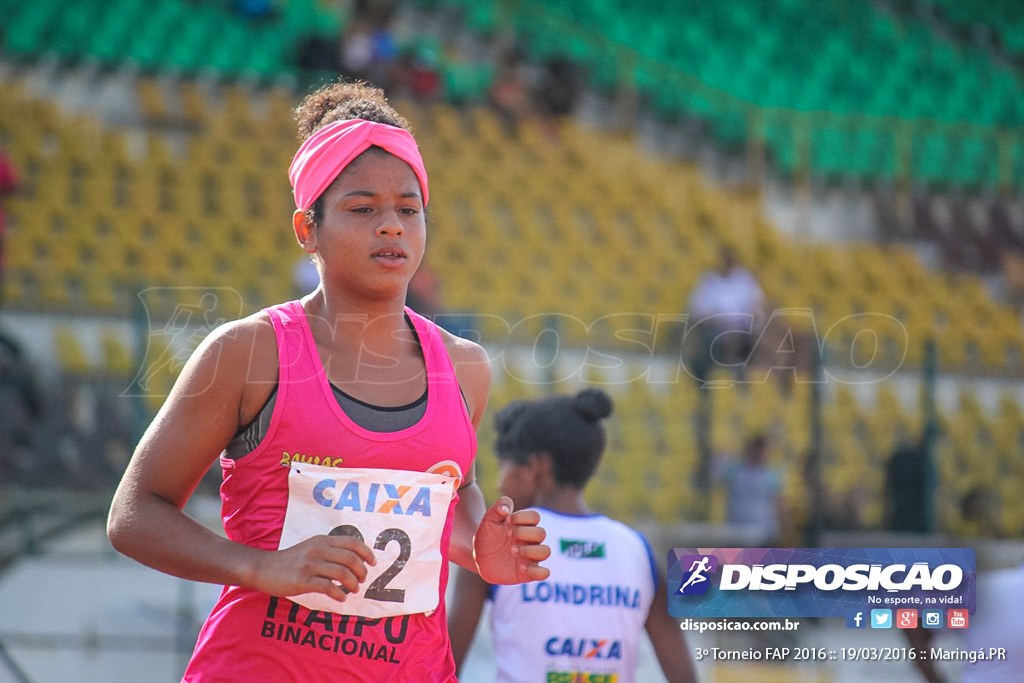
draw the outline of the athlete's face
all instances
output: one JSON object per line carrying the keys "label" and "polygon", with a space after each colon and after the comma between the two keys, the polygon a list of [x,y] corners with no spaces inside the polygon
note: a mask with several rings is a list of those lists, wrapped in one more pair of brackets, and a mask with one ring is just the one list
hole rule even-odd
{"label": "athlete's face", "polygon": [[319,254],[325,286],[353,288],[360,293],[374,297],[403,296],[409,281],[422,260],[426,241],[425,216],[420,185],[414,172],[407,163],[388,153],[371,147],[348,166],[323,195],[323,214],[318,228],[304,230],[296,223],[296,232],[304,248],[311,253]]}

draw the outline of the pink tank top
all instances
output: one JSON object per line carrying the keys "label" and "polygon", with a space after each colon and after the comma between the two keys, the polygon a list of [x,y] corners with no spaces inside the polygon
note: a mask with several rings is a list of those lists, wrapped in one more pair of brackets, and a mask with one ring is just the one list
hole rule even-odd
{"label": "pink tank top", "polygon": [[[288,478],[291,461],[331,466],[449,473],[469,473],[477,442],[451,362],[436,325],[406,308],[418,335],[425,360],[428,380],[427,408],[422,419],[409,428],[387,434],[359,428],[339,407],[323,368],[301,303],[293,301],[266,309],[275,329],[279,361],[278,395],[267,435],[254,451],[236,461],[222,457],[223,481],[221,488],[223,524],[229,539],[268,551],[278,548],[288,497]],[[183,680],[192,683],[311,681],[455,681],[455,668],[447,632],[444,597],[448,576],[448,550],[457,495],[449,503],[441,544],[442,556],[438,608],[432,612],[372,619],[307,609],[289,600],[233,585],[226,587],[203,627]]]}

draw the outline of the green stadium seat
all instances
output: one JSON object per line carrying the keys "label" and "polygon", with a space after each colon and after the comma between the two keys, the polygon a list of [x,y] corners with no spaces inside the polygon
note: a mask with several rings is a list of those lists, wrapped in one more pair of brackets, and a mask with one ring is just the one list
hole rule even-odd
{"label": "green stadium seat", "polygon": [[452,64],[444,65],[443,74],[446,98],[455,103],[483,102],[494,77],[493,67],[488,63],[476,64]]}
{"label": "green stadium seat", "polygon": [[[891,180],[899,162],[869,140],[876,135],[855,133],[858,125],[896,130],[895,116],[908,120],[916,138],[942,136],[943,132],[927,133],[928,120],[1019,126],[1024,118],[1022,87],[1004,66],[998,65],[976,46],[953,46],[921,23],[902,16],[890,16],[865,4],[829,0],[813,3],[795,2],[767,13],[756,0],[740,0],[728,3],[662,3],[628,11],[620,2],[593,3],[584,28],[595,36],[594,48],[581,56],[593,85],[604,91],[634,81],[659,115],[670,120],[683,114],[704,119],[720,144],[735,145],[745,138],[729,100],[712,98],[694,79],[748,101],[755,107],[779,107],[800,112],[829,111],[853,117],[842,127],[854,136],[815,133],[817,150],[804,160],[790,142],[768,135],[774,159],[785,173],[804,163],[831,176]],[[988,172],[976,167],[974,146],[968,145],[964,161],[958,158],[961,145],[928,140],[919,144],[910,171],[922,171],[917,182],[976,186],[987,182]],[[516,29],[527,37],[533,58],[564,50],[564,37],[579,30],[569,24],[580,11],[577,3],[564,0],[551,3],[551,12],[539,17],[534,8],[515,17]],[[622,70],[622,45],[663,67],[640,62]],[[858,118],[866,114],[878,118],[863,125]],[[991,11],[992,16],[1005,16],[1007,10]],[[992,83],[981,92],[977,83]]]}
{"label": "green stadium seat", "polygon": [[51,52],[67,60],[90,58],[110,67],[129,61],[150,72],[164,69],[189,74],[197,73],[208,66],[228,77],[249,73],[268,80],[291,73],[290,56],[283,53],[282,46],[294,45],[300,38],[311,33],[337,37],[343,25],[341,11],[313,0],[293,0],[283,4],[279,16],[266,22],[253,22],[240,19],[226,3],[196,3],[185,0],[86,0],[71,4],[50,0],[40,0],[12,9],[4,31],[5,49],[13,55],[27,59]]}
{"label": "green stadium seat", "polygon": [[8,26],[4,28],[3,34],[7,49],[17,56],[26,58],[52,51],[52,47],[45,42],[45,31],[56,10],[48,1],[44,0],[39,2],[21,3],[20,12],[15,12]]}

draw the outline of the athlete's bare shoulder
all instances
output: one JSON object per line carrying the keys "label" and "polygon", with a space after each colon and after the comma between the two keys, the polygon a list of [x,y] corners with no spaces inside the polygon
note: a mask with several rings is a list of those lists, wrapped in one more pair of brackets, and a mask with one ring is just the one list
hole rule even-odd
{"label": "athlete's bare shoulder", "polygon": [[470,340],[457,336],[438,326],[439,331],[449,354],[453,361],[485,363],[489,363],[489,356],[486,350],[479,344]]}
{"label": "athlete's bare shoulder", "polygon": [[255,415],[264,404],[277,384],[278,374],[277,346],[274,329],[269,316],[266,312],[260,311],[251,315],[219,325],[201,342],[189,362],[193,367],[194,381],[202,383],[211,388],[219,387],[227,393],[220,394],[226,398],[233,396],[239,403],[239,418],[242,424]]}
{"label": "athlete's bare shoulder", "polygon": [[491,368],[489,354],[481,345],[450,333],[442,328],[438,328],[453,365],[458,382],[467,401],[474,424],[478,426],[486,405],[491,383]]}

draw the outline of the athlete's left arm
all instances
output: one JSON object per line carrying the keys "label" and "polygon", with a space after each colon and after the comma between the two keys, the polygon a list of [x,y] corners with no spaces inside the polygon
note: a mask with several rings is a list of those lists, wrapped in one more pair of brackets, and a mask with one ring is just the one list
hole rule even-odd
{"label": "athlete's left arm", "polygon": [[658,581],[645,625],[645,627],[664,675],[669,683],[697,683],[697,675],[690,652],[678,623],[668,612],[666,582],[659,572]]}
{"label": "athlete's left arm", "polygon": [[[475,482],[474,469],[467,472],[459,492],[449,549],[451,561],[477,573],[489,583],[510,584],[543,579],[548,576],[548,570],[538,564],[550,555],[550,549],[542,543],[546,532],[538,526],[540,518],[538,512],[531,510],[514,511],[511,499],[502,496],[488,510],[481,490]],[[491,378],[490,362],[486,351],[479,345],[441,331],[467,406],[473,429],[479,429],[486,407]]]}

